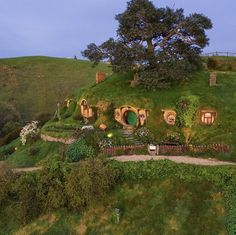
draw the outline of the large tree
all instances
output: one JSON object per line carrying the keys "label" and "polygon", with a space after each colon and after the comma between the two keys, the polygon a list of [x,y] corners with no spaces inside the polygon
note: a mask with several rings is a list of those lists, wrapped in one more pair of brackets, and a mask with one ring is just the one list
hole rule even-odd
{"label": "large tree", "polygon": [[116,16],[119,25],[117,31],[117,40],[112,38],[98,46],[93,43],[89,44],[86,50],[82,51],[82,55],[93,61],[95,65],[102,61],[109,61],[112,67],[114,72],[134,71],[139,73],[140,81],[147,87],[153,88],[166,86],[175,80],[185,79],[188,78],[192,71],[198,68],[200,64],[200,54],[205,46],[208,45],[209,40],[206,35],[205,30],[213,28],[210,19],[203,15],[195,13],[185,17],[183,9],[161,8],[157,8],[150,0],[131,0],[127,5],[126,11]]}

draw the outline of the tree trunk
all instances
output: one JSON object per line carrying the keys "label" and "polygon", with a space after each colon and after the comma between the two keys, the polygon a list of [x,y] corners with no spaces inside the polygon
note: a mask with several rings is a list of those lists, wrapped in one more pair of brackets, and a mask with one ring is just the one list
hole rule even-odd
{"label": "tree trunk", "polygon": [[152,39],[147,39],[146,43],[147,41],[148,53],[150,53],[150,55],[154,54],[154,45],[152,43]]}
{"label": "tree trunk", "polygon": [[152,39],[151,38],[146,40],[147,44],[147,52],[149,64],[152,68],[156,68],[157,67],[157,63],[155,57],[155,51],[154,53],[155,48],[152,42]]}

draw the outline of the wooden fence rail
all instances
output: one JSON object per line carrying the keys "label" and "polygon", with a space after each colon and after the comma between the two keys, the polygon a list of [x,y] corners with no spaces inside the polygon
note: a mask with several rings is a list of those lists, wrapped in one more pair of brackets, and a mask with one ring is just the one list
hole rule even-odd
{"label": "wooden fence rail", "polygon": [[213,52],[209,53],[203,53],[202,56],[207,56],[205,57],[212,56],[222,56],[231,57],[235,57],[236,55],[236,53],[232,52]]}
{"label": "wooden fence rail", "polygon": [[[179,145],[175,146],[169,145],[160,145],[159,148],[159,154],[162,155],[179,155],[191,153],[209,153],[207,152],[214,153],[228,153],[230,150],[229,146],[224,144],[212,144],[210,145]],[[116,146],[104,148],[102,152],[106,154],[113,156],[126,154],[124,155],[131,155],[135,153],[135,151],[144,150],[148,151],[147,145],[131,145],[127,146]]]}

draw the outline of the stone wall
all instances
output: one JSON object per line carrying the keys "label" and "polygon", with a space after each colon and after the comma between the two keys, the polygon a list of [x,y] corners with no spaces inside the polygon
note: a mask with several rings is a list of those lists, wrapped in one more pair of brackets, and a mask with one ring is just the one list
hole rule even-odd
{"label": "stone wall", "polygon": [[72,137],[66,138],[58,138],[43,134],[41,134],[40,137],[43,141],[48,142],[55,142],[62,143],[68,145],[73,143],[77,140],[76,139]]}

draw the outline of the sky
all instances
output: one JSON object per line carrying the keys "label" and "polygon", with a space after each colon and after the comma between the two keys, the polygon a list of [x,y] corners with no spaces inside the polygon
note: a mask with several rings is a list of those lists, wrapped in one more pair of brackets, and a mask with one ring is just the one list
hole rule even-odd
{"label": "sky", "polygon": [[[115,19],[115,15],[123,12],[126,8],[126,4],[127,0],[0,0],[0,27],[1,31],[0,38],[0,57],[34,56],[39,55],[59,57],[76,57],[81,58],[80,52],[85,49],[88,44],[92,42],[99,44],[111,37],[116,37],[117,22]],[[236,0],[153,0],[152,2],[158,7],[163,7],[168,6],[176,8],[184,8],[186,16],[192,13],[202,13],[210,18],[213,23],[213,29],[206,33],[210,39],[210,45],[204,49],[204,52],[224,51],[222,52],[236,52]]]}

